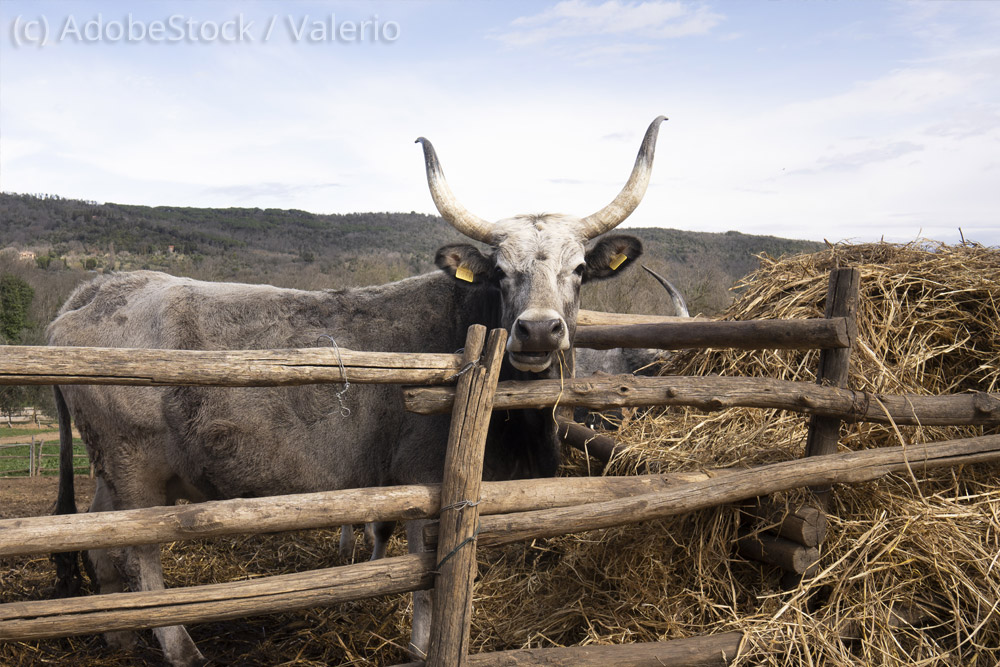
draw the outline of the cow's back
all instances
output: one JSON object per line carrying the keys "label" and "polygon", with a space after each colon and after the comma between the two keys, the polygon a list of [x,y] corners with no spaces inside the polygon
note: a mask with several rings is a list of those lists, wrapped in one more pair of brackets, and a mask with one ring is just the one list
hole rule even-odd
{"label": "cow's back", "polygon": [[204,282],[150,271],[139,271],[99,277],[75,289],[48,330],[48,341],[53,345],[179,349],[262,349],[272,347],[298,347],[314,333],[328,332],[330,321],[322,315],[331,308],[323,303],[323,293],[278,288],[267,285]]}
{"label": "cow's back", "polygon": [[[412,436],[412,418],[404,412],[398,386],[353,384],[344,398],[346,411],[336,395],[342,385],[259,388],[67,386],[62,390],[98,468],[111,479],[132,478],[136,470],[161,472],[170,487],[193,499],[265,495],[386,484],[399,438]],[[179,349],[268,349],[330,345],[327,334],[344,347],[370,350],[364,319],[344,316],[364,308],[367,293],[307,292],[269,286],[202,282],[154,272],[135,272],[100,277],[76,289],[47,331],[50,345]],[[428,438],[440,443],[438,420],[422,419],[421,428],[431,427]],[[341,302],[353,298],[358,308],[347,307]],[[392,341],[384,340],[371,345],[392,347]]]}

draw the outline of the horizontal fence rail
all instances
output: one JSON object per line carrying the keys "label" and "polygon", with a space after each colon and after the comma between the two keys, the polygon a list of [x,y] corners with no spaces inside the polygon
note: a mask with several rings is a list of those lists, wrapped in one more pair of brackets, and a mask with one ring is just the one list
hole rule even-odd
{"label": "horizontal fence rail", "polygon": [[349,381],[356,383],[441,383],[449,381],[460,369],[461,355],[450,354],[363,352],[331,347],[270,350],[243,350],[221,351],[29,346],[0,346],[0,385],[55,384],[103,384],[153,386],[176,385],[207,386],[277,386]]}
{"label": "horizontal fence rail", "polygon": [[[594,645],[511,650],[469,655],[467,661],[469,667],[526,667],[530,666],[549,667],[606,667],[610,665],[623,665],[630,667],[726,667],[738,656],[744,633],[730,632],[725,633],[657,642],[642,642],[607,645]],[[395,667],[424,667],[424,662],[409,662]]]}
{"label": "horizontal fence rail", "polygon": [[677,322],[713,321],[712,319],[701,316],[688,317],[618,313],[580,309],[578,312],[577,321],[578,326],[628,325],[633,324],[655,324]]}
{"label": "horizontal fence rail", "polygon": [[[806,382],[750,377],[700,377],[678,376],[642,377],[621,375],[617,376],[595,376],[565,380],[507,381],[499,383],[494,403],[495,410],[536,408],[554,406],[606,409],[622,407],[691,406],[711,411],[734,407],[781,409],[804,413],[838,417],[847,421],[917,425],[1000,424],[1000,393],[975,393],[937,396],[880,394],[818,385]],[[455,391],[449,387],[419,388],[404,389],[406,409],[421,414],[439,414],[449,412]]]}
{"label": "horizontal fence rail", "polygon": [[[262,533],[327,527],[387,520],[405,520],[435,516],[440,506],[440,484],[351,489],[295,495],[213,501],[188,505],[156,507],[110,512],[0,519],[0,557],[166,542],[240,534]],[[726,471],[620,477],[551,478],[482,483],[480,514],[515,512],[619,498],[662,490],[677,484],[703,480]]]}
{"label": "horizontal fence rail", "polygon": [[576,347],[599,349],[624,348],[654,348],[671,350],[694,348],[770,349],[804,350],[809,349],[836,349],[849,347],[850,343],[847,318],[789,319],[738,321],[705,321],[686,319],[663,323],[580,327],[573,341]]}
{"label": "horizontal fence rail", "polygon": [[[664,491],[637,496],[552,509],[487,516],[482,517],[478,543],[485,547],[635,523],[746,500],[796,488],[823,484],[867,482],[891,473],[918,472],[933,468],[1000,461],[1000,434],[928,444],[902,446],[810,457],[760,466],[697,482],[685,483]],[[425,539],[433,542],[436,523],[425,526]]]}
{"label": "horizontal fence rail", "polygon": [[[428,384],[448,383],[461,367],[459,354],[363,352],[331,347],[267,350],[227,350],[223,351],[35,346],[0,346],[0,385],[105,384],[140,386],[276,386],[336,382]],[[616,347],[654,347],[672,349],[695,347],[773,348],[782,349],[835,348],[847,346],[845,319],[785,320],[738,322],[718,322],[688,318],[653,318],[658,323],[621,326],[588,326],[578,329],[577,346],[602,349]]]}
{"label": "horizontal fence rail", "polygon": [[32,640],[120,630],[241,618],[253,615],[291,611],[428,588],[432,585],[435,553],[427,552],[308,572],[264,577],[255,580],[132,593],[117,593],[77,598],[0,604],[0,640]]}
{"label": "horizontal fence rail", "polygon": [[[257,580],[156,591],[110,594],[81,598],[10,603],[0,606],[0,640],[24,640],[94,633],[104,631],[212,621],[296,609],[430,587],[436,555],[428,552],[314,572],[266,577]],[[869,481],[887,474],[943,466],[953,466],[1000,460],[1000,434],[924,445],[914,445],[828,455],[766,465],[674,486],[657,492],[563,508],[482,516],[479,543],[485,546],[651,520],[813,484]],[[123,512],[93,514],[113,524]],[[334,522],[343,523],[345,518],[329,514]]]}

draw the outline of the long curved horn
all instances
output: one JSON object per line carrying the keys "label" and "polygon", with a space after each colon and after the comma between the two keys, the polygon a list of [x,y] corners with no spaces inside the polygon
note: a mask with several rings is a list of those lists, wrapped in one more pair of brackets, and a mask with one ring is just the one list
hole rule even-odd
{"label": "long curved horn", "polygon": [[666,279],[644,265],[641,267],[655,278],[667,291],[671,299],[675,315],[681,317],[691,317],[683,295]]}
{"label": "long curved horn", "polygon": [[472,214],[461,205],[454,196],[448,185],[434,149],[430,141],[423,137],[419,137],[415,142],[422,144],[424,154],[427,177],[430,192],[436,207],[442,217],[464,235],[487,244],[492,243],[492,224]]}
{"label": "long curved horn", "polygon": [[628,181],[615,199],[601,210],[582,219],[583,233],[586,239],[591,239],[614,228],[627,218],[639,204],[646,190],[650,176],[656,140],[661,122],[667,120],[665,116],[658,116],[650,125],[647,130]]}

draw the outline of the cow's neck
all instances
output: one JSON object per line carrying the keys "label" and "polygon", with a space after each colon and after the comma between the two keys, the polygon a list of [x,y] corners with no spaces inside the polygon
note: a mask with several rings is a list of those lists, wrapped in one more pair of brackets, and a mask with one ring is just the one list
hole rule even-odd
{"label": "cow's neck", "polygon": [[[356,302],[354,316],[369,327],[377,338],[378,349],[388,351],[452,352],[464,346],[468,327],[477,323],[493,329],[501,325],[499,291],[487,285],[462,285],[443,273],[433,273],[387,285],[348,292]],[[513,410],[495,414],[491,422],[486,450],[486,477],[490,479],[554,476],[559,464],[559,445],[551,408],[535,410]],[[539,374],[522,372],[512,367],[505,356],[499,380],[560,379],[560,368],[556,365]],[[567,351],[563,377],[572,378],[572,355]],[[366,301],[377,301],[382,311],[369,311]]]}
{"label": "cow's neck", "polygon": [[483,324],[489,327],[495,320],[492,293],[497,292],[484,285],[461,286],[453,279],[441,272],[434,272],[388,284],[328,293],[336,321],[331,323],[333,329],[348,331],[356,349],[392,352],[453,352],[463,347],[468,327],[473,324]]}

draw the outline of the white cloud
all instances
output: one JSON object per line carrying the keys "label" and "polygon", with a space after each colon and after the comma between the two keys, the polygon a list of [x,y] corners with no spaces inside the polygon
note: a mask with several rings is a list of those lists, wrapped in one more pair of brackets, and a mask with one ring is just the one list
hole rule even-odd
{"label": "white cloud", "polygon": [[600,4],[593,4],[579,0],[564,0],[538,14],[518,18],[511,22],[511,30],[498,35],[498,39],[511,46],[526,46],[570,38],[601,36],[625,37],[630,36],[651,39],[676,38],[707,33],[723,20],[723,16],[713,12],[703,5],[694,6],[680,2],[655,1],[632,3],[610,0]]}
{"label": "white cloud", "polygon": [[957,97],[967,94],[983,81],[984,75],[957,69],[949,69],[941,67],[912,67],[897,69],[876,78],[859,82],[845,92],[788,105],[779,112],[789,121],[814,125],[831,122],[841,123],[859,118],[893,117],[898,118],[912,117],[929,112],[936,104],[953,102]]}
{"label": "white cloud", "polygon": [[798,169],[786,172],[790,175],[818,174],[823,172],[838,171],[855,171],[871,164],[893,160],[923,150],[923,146],[909,141],[892,141],[888,142],[877,142],[867,147],[847,153],[840,152],[822,156],[817,159],[815,167]]}

